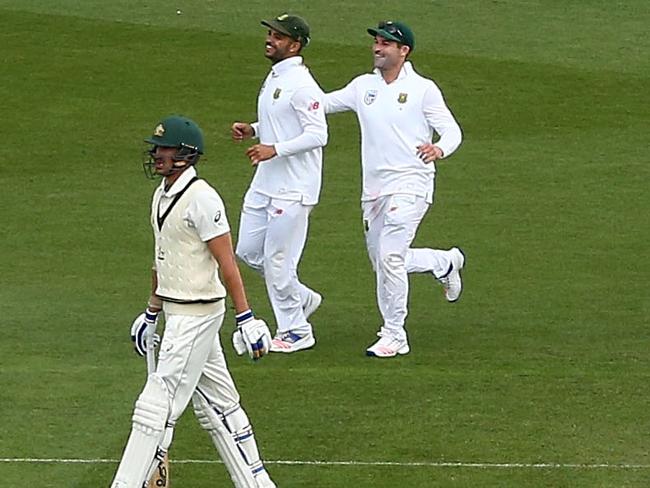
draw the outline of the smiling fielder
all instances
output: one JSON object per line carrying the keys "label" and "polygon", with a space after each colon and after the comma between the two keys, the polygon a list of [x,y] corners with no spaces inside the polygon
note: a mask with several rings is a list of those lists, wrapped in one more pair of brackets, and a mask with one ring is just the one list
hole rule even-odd
{"label": "smiling fielder", "polygon": [[304,19],[294,15],[285,14],[261,24],[268,28],[265,46],[265,55],[272,63],[272,68],[265,80],[258,97],[258,121],[253,123],[235,122],[232,126],[232,135],[235,142],[258,136],[259,142],[245,152],[257,170],[244,198],[236,254],[249,266],[263,275],[277,324],[277,330],[271,346],[271,352],[290,353],[310,348],[316,343],[309,317],[320,305],[322,296],[299,281],[297,268],[307,239],[309,216],[319,199],[322,174],[322,147],[326,145],[328,137],[326,120],[322,105],[322,91],[303,62],[301,52],[310,42],[310,29]]}
{"label": "smiling fielder", "polygon": [[[449,250],[410,247],[420,223],[433,200],[434,192],[435,161],[450,156],[461,143],[462,136],[460,128],[446,105],[440,90],[434,82],[419,75],[407,59],[416,45],[413,33],[405,23],[387,21],[367,30],[374,37],[373,52],[375,72],[355,77],[346,87],[323,96],[326,113],[356,111],[361,130],[361,155],[363,179],[362,207],[367,250],[376,275],[377,302],[383,321],[377,341],[366,350],[367,356],[392,357],[410,352],[405,326],[408,295],[408,273],[417,272],[431,273],[442,283],[448,302],[458,301],[462,287],[460,272],[464,265],[465,258],[461,250],[455,247]],[[439,139],[433,142],[434,133]]]}

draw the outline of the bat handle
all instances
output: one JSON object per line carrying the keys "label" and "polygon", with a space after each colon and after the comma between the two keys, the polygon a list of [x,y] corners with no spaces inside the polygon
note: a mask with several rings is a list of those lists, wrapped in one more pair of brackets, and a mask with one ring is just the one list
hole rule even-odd
{"label": "bat handle", "polygon": [[150,341],[147,341],[146,348],[146,353],[147,373],[151,374],[156,371],[156,366],[155,349],[153,343],[150,344]]}

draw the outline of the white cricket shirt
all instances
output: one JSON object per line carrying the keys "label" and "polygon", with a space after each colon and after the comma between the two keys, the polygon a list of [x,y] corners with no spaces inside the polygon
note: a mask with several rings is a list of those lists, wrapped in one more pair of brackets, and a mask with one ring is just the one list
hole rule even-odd
{"label": "white cricket shirt", "polygon": [[301,202],[306,205],[314,205],[318,202],[322,178],[322,147],[326,145],[328,137],[326,119],[323,108],[322,91],[303,62],[302,56],[294,56],[281,61],[273,65],[265,80],[258,97],[258,121],[251,124],[256,135],[262,144],[275,146],[277,156],[258,165],[249,190],[257,192],[273,198],[279,198]]}
{"label": "white cricket shirt", "polygon": [[424,164],[417,154],[417,146],[432,142],[435,133],[440,139],[435,143],[443,152],[444,157],[450,156],[460,144],[462,139],[461,130],[446,104],[439,88],[432,80],[423,77],[415,72],[410,62],[405,62],[397,79],[387,85],[378,70],[356,77],[344,88],[324,95],[325,112],[330,113],[352,110],[356,112],[361,130],[361,152],[363,180],[362,201],[372,200],[385,195],[401,193],[423,196],[430,204],[433,200],[435,163]]}

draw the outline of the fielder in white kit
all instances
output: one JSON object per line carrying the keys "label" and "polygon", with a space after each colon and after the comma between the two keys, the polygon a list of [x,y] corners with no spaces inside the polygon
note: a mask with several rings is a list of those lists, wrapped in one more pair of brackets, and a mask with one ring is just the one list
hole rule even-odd
{"label": "fielder in white kit", "polygon": [[293,15],[283,14],[274,19],[261,22],[267,29],[265,56],[273,63],[258,96],[258,121],[253,123],[235,122],[232,126],[232,135],[235,142],[258,136],[260,143],[250,147],[246,152],[256,170],[243,202],[236,253],[246,264],[263,275],[277,324],[277,330],[271,345],[271,352],[290,353],[313,347],[315,338],[309,317],[320,305],[322,298],[320,294],[300,282],[297,270],[307,238],[309,215],[319,199],[322,175],[322,147],[326,145],[328,137],[326,119],[322,104],[322,91],[304,64],[300,54],[310,41],[310,28],[303,18]]}
{"label": "fielder in white kit", "polygon": [[[374,72],[356,77],[345,88],[324,95],[325,113],[356,111],[361,130],[362,190],[362,207],[367,250],[376,276],[377,300],[383,323],[378,333],[379,339],[365,351],[369,357],[393,357],[410,351],[405,325],[409,287],[408,273],[417,272],[430,273],[442,283],[448,302],[458,301],[462,288],[461,273],[465,260],[463,252],[456,247],[446,250],[410,247],[420,223],[433,200],[434,191],[435,161],[450,156],[462,142],[462,132],[446,104],[440,90],[434,82],[419,75],[407,59],[415,45],[413,32],[404,23],[387,21],[367,30],[373,37]],[[439,139],[433,144],[434,133]]]}
{"label": "fielder in white kit", "polygon": [[258,359],[269,352],[271,337],[266,323],[255,318],[250,310],[232,246],[229,226],[223,203],[217,192],[204,180],[198,178],[195,167],[203,151],[203,137],[200,128],[189,118],[172,115],[160,122],[146,141],[151,144],[150,159],[145,165],[151,175],[163,176],[163,180],[154,193],[151,214],[155,245],[152,291],[146,311],[134,323],[131,331],[137,352],[143,355],[149,341],[155,341],[158,314],[162,311],[165,317],[165,326],[156,370],[150,374],[135,405],[131,432],[111,488],[143,488],[171,445],[175,425],[191,399],[199,424],[208,432],[237,488],[275,488],[260,458],[253,431],[227,366],[219,337],[225,311],[226,288],[232,299],[236,313],[237,328],[233,336],[233,344],[239,355],[248,352],[251,358]]}

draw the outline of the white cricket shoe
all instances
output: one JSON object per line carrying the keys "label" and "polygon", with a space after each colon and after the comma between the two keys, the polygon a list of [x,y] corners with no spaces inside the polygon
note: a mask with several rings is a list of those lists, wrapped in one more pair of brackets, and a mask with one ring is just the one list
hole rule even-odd
{"label": "white cricket shoe", "polygon": [[323,300],[322,296],[317,292],[313,290],[310,290],[308,299],[303,306],[303,310],[304,312],[305,318],[309,318],[320,306]]}
{"label": "white cricket shoe", "polygon": [[291,353],[310,348],[314,346],[316,341],[313,333],[304,334],[300,335],[290,331],[282,333],[279,333],[273,338],[270,349],[271,352],[287,353]]}
{"label": "white cricket shoe", "polygon": [[381,338],[371,346],[366,349],[366,356],[385,358],[395,357],[397,355],[404,355],[410,353],[410,348],[406,339],[401,339],[388,332],[383,328],[376,334]]}
{"label": "white cricket shoe", "polygon": [[465,262],[465,256],[461,249],[456,247],[454,247],[449,250],[452,254],[450,270],[442,277],[438,278],[438,280],[443,286],[446,298],[450,302],[456,302],[460,297],[462,290],[462,283],[461,270],[463,269]]}

